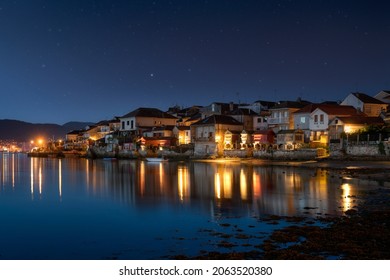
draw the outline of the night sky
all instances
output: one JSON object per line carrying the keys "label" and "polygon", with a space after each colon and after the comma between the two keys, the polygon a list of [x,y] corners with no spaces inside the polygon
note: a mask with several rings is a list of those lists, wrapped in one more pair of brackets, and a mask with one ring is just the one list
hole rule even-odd
{"label": "night sky", "polygon": [[36,123],[64,123],[70,121],[97,121],[123,115],[139,107],[156,107],[166,111],[171,106],[208,105],[212,102],[235,102],[248,103],[258,100],[295,100],[299,97],[311,101],[342,100],[351,92],[358,91],[373,95],[382,90],[390,90],[390,1],[344,1],[340,0],[308,1],[234,0],[218,1],[185,0],[179,1],[114,0],[18,1],[0,1],[0,86],[1,100],[0,119],[16,119]]}

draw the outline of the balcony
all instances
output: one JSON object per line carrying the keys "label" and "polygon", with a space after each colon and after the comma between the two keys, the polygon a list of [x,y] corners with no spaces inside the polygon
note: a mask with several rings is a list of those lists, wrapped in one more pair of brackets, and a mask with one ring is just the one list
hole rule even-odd
{"label": "balcony", "polygon": [[284,117],[280,118],[268,118],[268,124],[289,124],[289,118],[287,117]]}

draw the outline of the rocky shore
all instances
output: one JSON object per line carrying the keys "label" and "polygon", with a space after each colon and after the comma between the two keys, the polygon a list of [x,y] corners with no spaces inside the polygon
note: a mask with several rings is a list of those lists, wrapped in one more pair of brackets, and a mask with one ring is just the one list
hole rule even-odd
{"label": "rocky shore", "polygon": [[[258,244],[246,244],[250,249],[241,250],[233,248],[234,244],[221,234],[219,244],[226,248],[232,247],[231,251],[222,253],[217,251],[200,252],[198,256],[192,257],[181,255],[172,256],[176,259],[242,259],[293,260],[318,260],[334,259],[357,260],[386,260],[390,259],[390,199],[390,188],[387,183],[390,182],[390,167],[389,162],[347,161],[332,162],[328,161],[318,162],[273,162],[272,164],[281,164],[320,168],[334,168],[342,176],[348,176],[363,179],[378,180],[385,183],[383,187],[362,191],[352,198],[357,201],[357,206],[344,212],[343,216],[333,216],[319,217],[314,220],[302,217],[285,217],[273,216],[259,220],[259,229],[264,222],[277,224],[281,222],[287,222],[287,226],[274,231],[265,239],[259,238]],[[238,235],[232,238],[250,238],[244,234],[245,230],[240,229]],[[249,164],[256,164],[252,160]],[[265,164],[263,161],[257,164]]]}

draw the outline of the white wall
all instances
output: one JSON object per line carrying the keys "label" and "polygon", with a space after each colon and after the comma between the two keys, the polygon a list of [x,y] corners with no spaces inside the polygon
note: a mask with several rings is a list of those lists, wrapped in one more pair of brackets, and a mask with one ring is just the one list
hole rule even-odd
{"label": "white wall", "polygon": [[[312,112],[310,116],[309,129],[312,131],[320,131],[327,130],[329,126],[329,118],[328,114],[321,110],[322,109],[317,108]],[[321,119],[321,114],[323,117],[322,121]],[[316,115],[317,117],[317,123],[316,120]]]}
{"label": "white wall", "polygon": [[310,114],[308,113],[303,113],[299,114],[294,114],[294,129],[299,129],[306,130],[310,128]]}
{"label": "white wall", "polygon": [[[125,131],[136,130],[136,119],[135,117],[132,117],[128,118],[121,118],[120,121],[121,121],[120,128],[121,131]],[[131,121],[133,121],[133,128],[131,128]],[[123,128],[123,124],[124,122],[124,126]]]}
{"label": "white wall", "polygon": [[363,112],[363,103],[357,98],[352,94],[349,94],[341,103],[340,105],[349,105],[354,107],[362,112]]}

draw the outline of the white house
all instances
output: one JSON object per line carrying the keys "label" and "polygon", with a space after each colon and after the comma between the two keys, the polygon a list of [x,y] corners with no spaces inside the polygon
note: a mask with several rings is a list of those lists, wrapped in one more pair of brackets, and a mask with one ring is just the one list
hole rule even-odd
{"label": "white house", "polygon": [[377,117],[384,111],[388,110],[387,109],[388,104],[375,98],[363,93],[351,93],[342,101],[341,105],[349,105],[354,107],[368,116]]}
{"label": "white house", "polygon": [[390,104],[390,90],[382,90],[382,91],[375,95],[374,98],[375,98],[385,103]]}
{"label": "white house", "polygon": [[328,132],[329,124],[335,117],[360,116],[364,114],[360,112],[351,106],[333,105],[319,105],[310,115],[309,123],[310,137],[310,141],[318,141],[322,143],[328,143]]}
{"label": "white house", "polygon": [[176,126],[177,118],[156,108],[139,108],[119,118],[121,123],[120,132],[129,132],[134,135],[142,135],[143,132],[157,127],[172,126]]}
{"label": "white house", "polygon": [[329,125],[329,133],[330,139],[340,139],[342,133],[353,133],[365,128],[370,125],[380,125],[378,126],[384,125],[384,120],[379,117],[370,117],[359,115],[361,116],[341,117],[337,117],[332,120]]}
{"label": "white house", "polygon": [[309,142],[311,133],[310,126],[310,120],[311,114],[314,110],[318,108],[319,104],[310,104],[293,113],[294,122],[294,129],[298,130],[302,130],[304,134],[304,141],[305,143]]}

